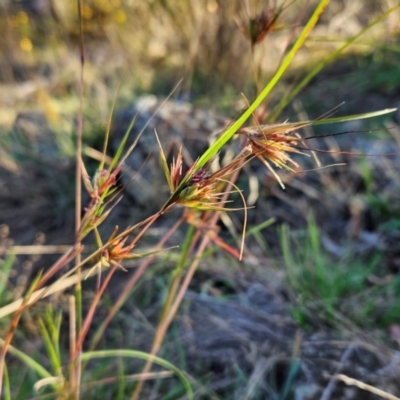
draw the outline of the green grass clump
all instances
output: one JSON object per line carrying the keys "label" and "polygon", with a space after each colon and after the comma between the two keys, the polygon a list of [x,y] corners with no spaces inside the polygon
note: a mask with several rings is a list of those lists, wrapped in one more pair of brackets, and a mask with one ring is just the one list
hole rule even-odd
{"label": "green grass clump", "polygon": [[[355,326],[366,328],[378,326],[384,327],[397,322],[396,312],[400,311],[399,303],[400,299],[400,277],[382,276],[381,266],[382,256],[378,251],[368,257],[351,254],[351,248],[347,249],[348,254],[338,257],[328,253],[321,245],[321,236],[314,219],[310,217],[308,221],[308,229],[296,235],[291,244],[289,226],[282,226],[281,233],[281,243],[283,255],[283,260],[289,286],[294,297],[294,305],[292,309],[292,314],[296,321],[304,327],[322,324],[338,328],[344,326],[348,328]],[[381,280],[381,283],[372,283]]]}

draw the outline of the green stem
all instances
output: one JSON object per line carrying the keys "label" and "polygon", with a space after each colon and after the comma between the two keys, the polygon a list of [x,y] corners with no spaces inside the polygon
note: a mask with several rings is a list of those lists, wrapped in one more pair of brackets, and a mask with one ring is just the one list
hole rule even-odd
{"label": "green stem", "polygon": [[233,136],[236,132],[248,119],[276,85],[290,64],[295,55],[302,46],[311,31],[317,22],[321,14],[330,1],[328,0],[321,0],[301,33],[294,44],[292,48],[283,60],[277,71],[268,84],[264,88],[244,113],[217,139],[203,154],[197,161],[191,171],[182,181],[172,194],[162,210],[166,208],[175,201],[180,192],[184,189],[194,173],[198,171],[209,162]]}
{"label": "green stem", "polygon": [[179,261],[171,275],[171,280],[169,286],[167,298],[165,302],[161,316],[161,324],[164,319],[166,314],[168,314],[168,311],[176,294],[177,289],[185,266],[187,261],[188,256],[193,243],[196,230],[194,226],[190,225],[188,230],[186,236],[184,243],[183,243],[181,255]]}
{"label": "green stem", "polygon": [[313,77],[319,73],[327,64],[336,59],[338,55],[367,31],[373,26],[375,25],[385,18],[396,9],[400,7],[400,5],[396,5],[390,9],[385,13],[373,21],[367,26],[360,31],[357,35],[348,40],[340,47],[315,66],[296,86],[287,96],[283,97],[270,114],[268,119],[271,121],[275,121],[282,111],[298,94],[310,81]]}

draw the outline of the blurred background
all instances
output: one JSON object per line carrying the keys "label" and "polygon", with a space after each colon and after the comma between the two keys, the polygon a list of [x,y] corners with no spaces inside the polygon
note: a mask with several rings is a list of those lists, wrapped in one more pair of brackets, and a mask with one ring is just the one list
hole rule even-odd
{"label": "blurred background", "polygon": [[[264,81],[268,80],[301,25],[311,13],[315,2],[266,2],[256,1],[251,4],[241,1],[220,2],[212,0],[198,2],[99,0],[87,0],[83,6],[83,19],[86,63],[85,80],[86,118],[102,122],[107,120],[110,101],[115,95],[119,83],[118,101],[131,101],[142,93],[168,94],[176,82],[183,78],[184,82],[179,90],[181,96],[199,104],[233,113],[241,91],[251,98],[251,85],[254,81],[252,70],[253,62],[249,42],[243,33],[243,25],[268,5],[280,15],[272,33],[256,47],[254,57],[260,61]],[[80,68],[79,55],[79,20],[75,1],[48,0],[12,1],[3,0],[1,4],[1,82],[2,86],[1,111],[1,124],[10,125],[15,119],[15,113],[24,108],[41,108],[51,122],[77,110],[76,86]],[[355,97],[355,90],[379,90],[392,95],[398,85],[398,72],[395,68],[397,58],[398,13],[394,12],[367,32],[341,56],[341,64],[325,73],[323,79],[325,91],[329,91],[332,104],[348,98],[350,93]],[[290,72],[285,78],[291,83],[332,52],[396,3],[389,1],[366,1],[355,4],[344,1],[333,1],[323,15],[306,46],[295,58]],[[351,70],[360,72],[353,83],[336,80],[336,87],[331,87],[330,75],[349,77]],[[322,90],[320,83],[312,85],[315,90]]]}

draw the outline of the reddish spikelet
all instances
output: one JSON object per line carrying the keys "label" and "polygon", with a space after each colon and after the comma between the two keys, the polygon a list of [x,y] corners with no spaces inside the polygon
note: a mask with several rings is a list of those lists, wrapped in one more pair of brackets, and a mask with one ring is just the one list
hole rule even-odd
{"label": "reddish spikelet", "polygon": [[210,170],[210,165],[207,165],[199,170],[191,176],[185,188],[180,192],[176,202],[185,207],[194,208],[201,210],[230,210],[222,206],[224,205],[219,202],[225,193],[220,190],[230,178],[233,173],[242,167],[245,162],[251,157],[251,154],[246,147],[239,155],[232,160],[229,164],[213,173]]}
{"label": "reddish spikelet", "polygon": [[267,125],[251,128],[243,128],[237,132],[247,137],[247,147],[254,156],[267,161],[271,161],[275,166],[293,170],[290,166],[287,165],[290,161],[293,165],[298,166],[290,159],[290,153],[304,154],[297,149],[297,144],[301,139],[296,132],[300,126],[299,124],[278,124],[276,125]]}
{"label": "reddish spikelet", "polygon": [[122,165],[121,163],[111,171],[105,169],[101,169],[96,172],[92,180],[90,178],[82,161],[81,163],[83,183],[91,198],[91,202],[85,209],[85,214],[81,220],[80,227],[78,231],[78,237],[81,240],[91,231],[99,226],[107,217],[119,200],[115,201],[113,205],[106,210],[105,205],[106,205],[105,201],[118,190],[116,185],[118,173],[121,171]]}
{"label": "reddish spikelet", "polygon": [[262,42],[266,37],[269,33],[277,29],[278,20],[280,15],[282,11],[282,8],[277,8],[276,4],[267,4],[263,10],[257,14],[253,16],[249,16],[244,13],[241,16],[239,22],[239,27],[243,33],[250,41],[252,47]]}
{"label": "reddish spikelet", "polygon": [[171,183],[170,187],[171,191],[175,190],[172,188],[177,188],[182,178],[183,159],[182,154],[182,147],[180,147],[176,160],[174,158],[171,166],[170,173],[170,179]]}
{"label": "reddish spikelet", "polygon": [[282,187],[285,188],[279,177],[272,168],[269,162],[280,168],[284,168],[290,171],[294,169],[287,164],[290,163],[297,168],[299,166],[290,158],[290,153],[305,154],[296,147],[301,139],[296,130],[310,123],[282,123],[284,124],[264,125],[258,127],[244,128],[240,129],[237,133],[246,136],[247,140],[246,147],[253,157],[259,158],[275,176]]}

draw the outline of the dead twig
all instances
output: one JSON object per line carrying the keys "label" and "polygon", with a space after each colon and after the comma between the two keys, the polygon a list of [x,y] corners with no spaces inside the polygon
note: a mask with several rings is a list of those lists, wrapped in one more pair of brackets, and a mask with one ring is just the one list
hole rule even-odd
{"label": "dead twig", "polygon": [[337,374],[332,377],[335,379],[343,381],[346,385],[350,385],[355,386],[363,390],[365,390],[377,395],[385,399],[392,400],[400,400],[400,398],[382,390],[358,380],[347,376],[342,374]]}

